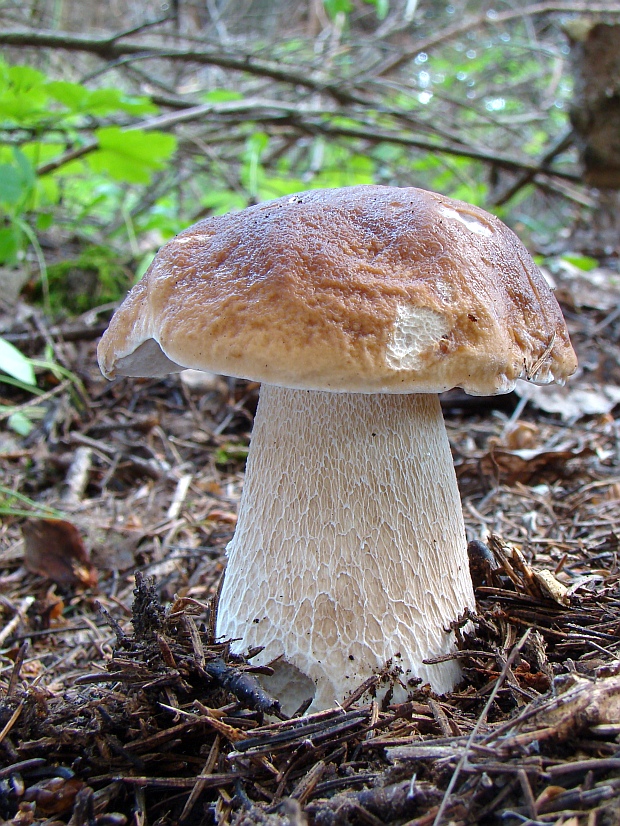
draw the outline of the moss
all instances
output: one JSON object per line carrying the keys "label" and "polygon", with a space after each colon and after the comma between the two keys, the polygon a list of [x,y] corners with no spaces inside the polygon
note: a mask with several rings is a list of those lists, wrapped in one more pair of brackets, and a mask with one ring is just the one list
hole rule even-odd
{"label": "moss", "polygon": [[131,275],[125,264],[114,250],[103,246],[92,246],[85,249],[76,257],[48,265],[48,276],[51,306],[53,311],[80,313],[99,305],[117,301],[122,298],[131,283]]}

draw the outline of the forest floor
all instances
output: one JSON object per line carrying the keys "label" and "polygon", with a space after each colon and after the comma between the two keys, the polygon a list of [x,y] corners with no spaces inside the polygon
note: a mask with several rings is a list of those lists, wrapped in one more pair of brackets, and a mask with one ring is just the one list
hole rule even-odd
{"label": "forest floor", "polygon": [[[27,304],[3,308],[0,333],[34,357],[48,347],[64,371],[38,371],[44,396],[22,410],[34,423],[27,437],[3,428],[0,438],[0,823],[116,826],[158,824],[408,824],[563,824],[567,826],[611,826],[620,822],[620,432],[613,405],[620,400],[620,289],[613,273],[598,270],[590,273],[563,272],[559,294],[582,367],[567,388],[534,390],[533,395],[474,400],[455,390],[442,399],[462,495],[478,604],[468,630],[458,633],[463,680],[453,693],[439,698],[421,684],[405,703],[376,702],[370,687],[331,711],[279,720],[248,664],[235,657],[213,635],[215,601],[226,545],[233,533],[258,386],[216,378],[200,383],[192,373],[157,380],[104,381],[96,365],[95,344],[106,315],[94,313],[53,327]],[[0,403],[12,407],[32,401],[23,391],[0,384]]]}

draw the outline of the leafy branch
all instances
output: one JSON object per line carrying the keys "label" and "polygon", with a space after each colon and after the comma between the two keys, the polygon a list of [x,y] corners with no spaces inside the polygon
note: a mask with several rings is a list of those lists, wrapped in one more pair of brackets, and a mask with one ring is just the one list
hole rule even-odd
{"label": "leafy branch", "polygon": [[620,8],[617,3],[598,3],[593,0],[587,0],[580,2],[558,3],[559,2],[542,2],[511,9],[501,12],[486,12],[446,28],[438,33],[418,41],[410,48],[400,54],[390,58],[383,62],[375,71],[377,75],[385,75],[396,71],[420,54],[472,31],[486,27],[493,26],[519,19],[556,13],[601,14],[609,14],[620,15]]}
{"label": "leafy branch", "polygon": [[[306,105],[256,98],[246,100],[202,104],[174,113],[166,114],[140,122],[129,128],[145,132],[153,130],[168,130],[181,124],[201,121],[207,116],[216,119],[224,119],[230,128],[248,121],[259,123],[285,123],[290,124],[309,134],[323,134],[357,139],[373,143],[385,142],[420,149],[425,151],[478,160],[512,171],[526,173],[528,183],[540,172],[570,181],[579,181],[579,176],[573,173],[549,168],[548,162],[559,153],[559,149],[541,159],[540,163],[524,161],[480,148],[448,144],[414,137],[401,131],[376,128],[376,123],[348,113],[348,120],[357,124],[349,127],[338,125],[338,119],[344,119],[347,114],[344,110],[328,110]],[[37,174],[45,175],[100,148],[99,141],[93,140],[67,152],[55,159],[37,168]]]}
{"label": "leafy branch", "polygon": [[0,33],[0,46],[47,48],[60,50],[88,52],[107,60],[117,60],[122,57],[131,57],[137,60],[165,59],[174,62],[181,62],[215,66],[305,88],[314,91],[328,94],[340,103],[352,103],[363,102],[363,98],[343,89],[340,82],[333,82],[319,73],[296,72],[292,67],[283,68],[281,64],[260,59],[250,53],[231,54],[227,52],[189,48],[173,48],[134,41],[122,40],[122,34],[105,37],[95,37],[64,32],[52,32],[33,30],[8,30]]}

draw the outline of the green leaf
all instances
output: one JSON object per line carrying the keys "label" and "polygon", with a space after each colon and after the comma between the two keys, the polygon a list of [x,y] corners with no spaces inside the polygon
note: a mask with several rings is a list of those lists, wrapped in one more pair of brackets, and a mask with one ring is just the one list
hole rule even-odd
{"label": "green leaf", "polygon": [[3,82],[0,86],[0,118],[26,125],[47,116],[46,107],[48,96],[44,89],[45,76],[40,72],[27,66],[14,66],[8,68],[4,73]]}
{"label": "green leaf", "polygon": [[44,164],[54,159],[65,151],[67,147],[65,142],[60,142],[57,140],[44,143],[37,141],[32,141],[24,143],[20,146],[20,152],[29,162],[32,167]]}
{"label": "green leaf", "polygon": [[54,219],[53,213],[40,213],[36,218],[36,226],[37,230],[42,231],[48,230],[52,226]]}
{"label": "green leaf", "polygon": [[329,17],[333,20],[339,13],[348,14],[353,8],[352,0],[324,0],[324,7]]}
{"label": "green leaf", "polygon": [[11,429],[19,435],[24,436],[28,436],[32,430],[32,423],[22,412],[18,411],[8,417],[8,424]]}
{"label": "green leaf", "polygon": [[92,90],[81,84],[60,80],[48,80],[44,74],[27,66],[8,67],[0,61],[0,120],[5,120],[29,127],[50,124],[64,129],[75,123],[75,116],[99,117],[121,112],[136,116],[156,113],[158,109],[148,98],[129,95],[116,88],[107,88]]}
{"label": "green leaf", "polygon": [[49,81],[45,87],[50,96],[57,101],[61,103],[71,111],[78,112],[83,108],[89,95],[89,90],[80,84],[63,81]]}
{"label": "green leaf", "polygon": [[598,267],[598,260],[584,255],[568,254],[564,254],[561,259],[583,271],[588,272]]}
{"label": "green leaf", "polygon": [[201,96],[204,102],[222,102],[243,100],[243,96],[241,93],[227,89],[216,89],[218,90],[213,90]]}
{"label": "green leaf", "polygon": [[85,159],[93,171],[110,175],[114,179],[131,183],[148,184],[154,171],[164,168],[166,163],[175,151],[177,142],[174,136],[157,131],[147,132],[139,129],[127,130],[115,126],[100,128],[94,132],[99,144],[99,149],[89,154]]}
{"label": "green leaf", "polygon": [[23,181],[28,188],[33,187],[36,181],[36,175],[32,165],[23,152],[19,149],[15,148],[13,151],[13,155],[20,172]]}
{"label": "green leaf", "polygon": [[117,89],[111,88],[106,88],[91,90],[80,84],[63,81],[50,81],[44,86],[50,97],[64,105],[70,112],[98,117],[121,111],[134,115],[155,114],[159,109],[146,97],[130,96]]}
{"label": "green leaf", "polygon": [[9,68],[8,74],[11,85],[17,90],[24,92],[32,89],[43,84],[46,79],[45,75],[41,72],[27,65],[17,65]]}
{"label": "green leaf", "polygon": [[0,228],[0,264],[15,263],[21,244],[21,233],[18,228],[14,226],[4,228]]}
{"label": "green leaf", "polygon": [[24,183],[18,169],[14,166],[7,164],[2,164],[0,167],[0,201],[6,204],[16,204],[20,199],[24,193]]}
{"label": "green leaf", "polygon": [[34,170],[26,157],[20,150],[15,148],[12,153],[13,162],[9,164],[0,164],[0,202],[9,205],[15,205],[32,190],[35,180]]}
{"label": "green leaf", "polygon": [[58,180],[49,175],[41,178],[37,181],[32,204],[32,209],[46,208],[57,205],[60,200],[61,194],[61,190],[59,186]]}
{"label": "green leaf", "polygon": [[21,353],[14,345],[0,337],[0,369],[10,376],[28,385],[36,386],[36,380],[33,368],[30,360]]}

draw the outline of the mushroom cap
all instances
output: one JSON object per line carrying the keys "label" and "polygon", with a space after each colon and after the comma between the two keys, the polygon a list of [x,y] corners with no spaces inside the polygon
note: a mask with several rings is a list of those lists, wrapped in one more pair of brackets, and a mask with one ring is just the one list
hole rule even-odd
{"label": "mushroom cap", "polygon": [[114,316],[99,345],[99,363],[105,376],[159,376],[186,368],[202,369],[286,387],[349,392],[439,392],[458,386],[475,396],[509,392],[520,377],[539,383],[562,382],[576,370],[576,359],[558,303],[524,246],[500,220],[477,207],[424,190],[378,186],[358,186],[338,189],[314,190],[256,205],[235,213],[205,219],[168,241]]}

